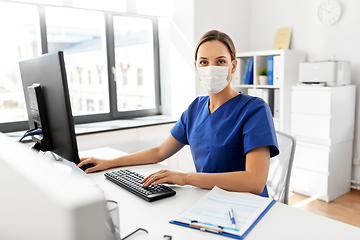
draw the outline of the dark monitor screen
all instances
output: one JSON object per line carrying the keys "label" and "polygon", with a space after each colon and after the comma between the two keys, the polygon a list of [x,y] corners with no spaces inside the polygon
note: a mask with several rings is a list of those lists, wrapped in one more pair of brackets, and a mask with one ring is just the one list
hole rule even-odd
{"label": "dark monitor screen", "polygon": [[33,111],[32,113],[29,97],[29,91],[28,87],[35,85],[41,85],[42,100],[46,109],[47,118],[42,118],[41,120],[46,122],[50,136],[44,136],[44,140],[52,142],[46,145],[51,146],[51,149],[44,149],[49,150],[64,158],[77,164],[81,161],[79,159],[73,117],[70,102],[63,51],[54,53],[48,54],[19,62],[22,81],[29,121],[29,126],[31,130],[37,127],[33,125],[37,121]]}

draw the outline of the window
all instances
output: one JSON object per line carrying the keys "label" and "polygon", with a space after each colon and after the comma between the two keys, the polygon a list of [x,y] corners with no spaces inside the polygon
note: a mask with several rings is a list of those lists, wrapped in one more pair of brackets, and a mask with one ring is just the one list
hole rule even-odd
{"label": "window", "polygon": [[88,74],[88,79],[90,85],[91,83],[91,71],[89,69]]}
{"label": "window", "polygon": [[102,74],[103,70],[103,67],[99,66],[96,67],[98,74],[98,81],[99,85],[102,85],[103,83],[103,78],[102,76],[103,72]]}
{"label": "window", "polygon": [[92,99],[88,99],[87,102],[87,111],[94,111],[95,110],[94,105],[94,101]]}
{"label": "window", "polygon": [[99,109],[102,110],[103,110],[104,106],[104,100],[100,100],[99,103]]}
{"label": "window", "polygon": [[78,77],[78,82],[81,86],[82,82],[82,68],[77,67],[76,70],[78,74],[77,79]]}
{"label": "window", "polygon": [[137,72],[138,86],[142,86],[143,84],[142,70],[143,69],[139,68],[138,67]]}
{"label": "window", "polygon": [[82,99],[80,98],[78,98],[78,107],[77,109],[80,113],[83,109],[82,104]]}
{"label": "window", "polygon": [[[154,53],[153,22],[149,19],[118,16],[114,16],[113,20],[114,28],[115,61],[116,65],[120,67],[122,75],[123,85],[117,84],[117,97],[118,103],[117,108],[118,112],[132,111],[144,109],[156,109],[155,72]],[[139,80],[138,69],[141,69],[141,82],[148,87],[145,88],[139,88],[139,84],[137,84]]]}
{"label": "window", "polygon": [[70,79],[70,83],[73,84],[74,83],[73,78],[73,71],[69,71],[71,72],[67,72],[67,76],[69,76],[68,79]]}
{"label": "window", "polygon": [[[27,114],[23,92],[21,79],[18,62],[24,59],[40,55],[41,54],[40,35],[39,13],[36,6],[23,4],[0,2],[0,31],[1,31],[0,46],[0,123],[23,121],[27,120]],[[27,127],[27,123],[23,125]]]}
{"label": "window", "polygon": [[[111,9],[111,12],[88,9],[97,8],[98,4],[93,4],[84,0],[74,0],[73,8],[55,7],[49,3],[40,5],[8,2],[0,2],[0,29],[1,33],[0,48],[0,132],[6,132],[28,130],[27,116],[18,62],[24,59],[55,51],[63,51],[64,53],[72,111],[75,123],[83,123],[160,114],[159,62],[157,21],[155,17],[116,13],[109,7],[112,3],[124,10],[126,0],[116,1],[105,0],[104,7],[98,9]],[[79,5],[87,9],[80,10]]]}
{"label": "window", "polygon": [[122,74],[123,82],[123,86],[129,85],[128,84],[128,73],[127,75],[128,71],[127,69],[122,69]]}
{"label": "window", "polygon": [[[64,52],[65,63],[68,71],[77,70],[78,74],[78,80],[78,84],[69,83],[69,94],[75,98],[90,98],[95,102],[98,98],[109,99],[109,94],[107,84],[100,88],[96,85],[91,85],[91,71],[96,70],[98,65],[106,66],[105,24],[105,20],[103,12],[75,9],[51,7],[46,7],[46,18],[47,30],[48,48],[49,52],[58,51],[60,50]],[[73,111],[73,116],[85,115],[97,113],[107,113],[110,111],[109,106],[109,102],[106,102],[102,111],[95,111],[95,108],[86,108],[86,111],[78,112],[75,108]]]}

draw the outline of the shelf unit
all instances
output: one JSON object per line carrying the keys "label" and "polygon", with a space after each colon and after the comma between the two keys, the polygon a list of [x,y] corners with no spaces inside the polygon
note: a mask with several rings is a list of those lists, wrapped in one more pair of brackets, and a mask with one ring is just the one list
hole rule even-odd
{"label": "shelf unit", "polygon": [[[275,129],[286,133],[290,134],[291,130],[291,87],[298,83],[299,69],[299,62],[305,62],[305,52],[292,50],[268,50],[266,51],[243,52],[237,53],[238,66],[237,70],[234,74],[232,84],[233,89],[243,93],[248,94],[248,89],[267,89],[274,90],[275,98],[278,99],[277,103],[274,108],[274,104],[269,104],[273,112],[278,112],[278,117],[274,118]],[[258,72],[260,68],[267,67],[267,56],[279,56],[276,69],[278,78],[276,86],[272,85],[259,85],[257,80],[259,76]],[[247,59],[253,57],[253,84],[249,85],[239,84],[244,72]]]}

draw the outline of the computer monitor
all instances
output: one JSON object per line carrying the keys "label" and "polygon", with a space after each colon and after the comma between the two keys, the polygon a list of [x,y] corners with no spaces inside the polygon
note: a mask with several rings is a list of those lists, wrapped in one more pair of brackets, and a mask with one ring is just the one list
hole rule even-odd
{"label": "computer monitor", "polygon": [[70,162],[63,160],[57,161],[48,154],[42,155],[30,150],[24,144],[14,141],[0,132],[0,144],[2,148],[0,152],[0,191],[1,195],[0,202],[0,239],[69,240],[84,240],[95,239],[114,240],[115,236],[114,231],[110,227],[111,220],[103,190],[86,174]]}
{"label": "computer monitor", "polygon": [[51,151],[64,158],[76,164],[80,162],[79,158],[73,118],[71,108],[65,67],[64,56],[63,52],[60,51],[55,53],[47,54],[19,62],[21,76],[25,98],[29,121],[29,125],[30,129],[43,128],[43,134],[32,139],[40,145],[38,149],[44,151]]}

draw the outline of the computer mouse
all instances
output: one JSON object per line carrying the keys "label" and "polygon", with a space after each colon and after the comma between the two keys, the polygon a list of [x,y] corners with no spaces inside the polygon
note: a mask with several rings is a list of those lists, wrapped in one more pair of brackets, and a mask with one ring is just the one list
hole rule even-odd
{"label": "computer mouse", "polygon": [[87,164],[86,164],[80,167],[80,169],[82,169],[84,171],[89,168],[96,166],[95,165],[91,163]]}

